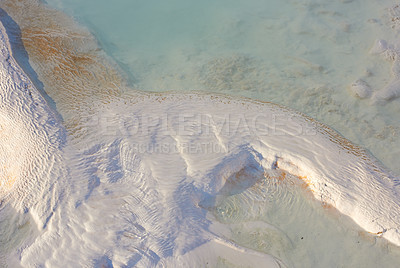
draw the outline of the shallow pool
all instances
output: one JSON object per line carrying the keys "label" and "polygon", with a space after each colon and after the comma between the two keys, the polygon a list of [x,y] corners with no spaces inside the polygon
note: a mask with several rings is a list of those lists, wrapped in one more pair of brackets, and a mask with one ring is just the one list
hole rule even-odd
{"label": "shallow pool", "polygon": [[387,166],[400,174],[397,158],[400,152],[400,107],[398,99],[382,105],[372,104],[370,98],[362,100],[354,96],[350,86],[359,79],[367,82],[372,92],[378,92],[393,80],[392,61],[387,61],[383,55],[374,55],[369,52],[379,38],[396,47],[398,28],[396,17],[399,11],[391,1],[333,1],[316,0],[298,1],[294,0],[284,1],[187,1],[180,0],[168,1],[103,1],[47,0],[49,4],[66,12],[88,27],[99,40],[102,46],[127,72],[135,88],[150,91],[179,90],[200,90],[238,95],[279,103],[303,112],[331,126],[353,142],[367,148]]}
{"label": "shallow pool", "polygon": [[[61,13],[34,1],[26,0],[28,13],[12,1],[3,4],[8,14],[0,14],[12,44],[13,56],[47,100],[54,114],[32,108],[34,127],[49,126],[46,135],[30,135],[24,119],[9,120],[4,110],[2,126],[19,126],[30,139],[19,153],[27,158],[28,175],[14,178],[18,191],[0,205],[0,240],[7,255],[0,255],[0,264],[53,267],[63,265],[97,267],[184,267],[397,267],[400,262],[400,249],[395,245],[398,234],[399,203],[397,199],[400,169],[397,158],[400,152],[400,98],[378,99],[378,93],[397,78],[397,60],[398,8],[389,1],[358,1],[225,1],[104,1],[46,0]],[[46,153],[38,165],[29,166],[33,152],[42,152],[33,146],[36,139],[47,141],[47,137],[55,153]],[[13,80],[19,81],[18,66],[13,69]],[[34,186],[25,178],[39,177]],[[76,26],[63,12],[78,21]],[[20,83],[24,90],[34,87]],[[377,159],[372,158],[363,148],[369,150]],[[1,62],[7,67],[8,58]],[[295,109],[303,115],[280,105]],[[174,93],[148,93],[170,91]]]}

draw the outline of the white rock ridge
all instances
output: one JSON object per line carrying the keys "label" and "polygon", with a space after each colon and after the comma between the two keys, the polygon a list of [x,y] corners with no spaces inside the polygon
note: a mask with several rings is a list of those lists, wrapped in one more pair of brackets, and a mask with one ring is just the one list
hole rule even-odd
{"label": "white rock ridge", "polygon": [[65,134],[54,113],[48,106],[44,99],[24,72],[18,65],[13,57],[6,32],[2,24],[0,24],[0,128],[1,141],[0,146],[0,199],[5,200],[12,200],[20,210],[25,209],[27,205],[39,201],[34,199],[41,195],[45,196],[49,181],[53,181],[52,177],[57,177],[57,171],[52,166],[60,159],[59,152],[65,138]]}
{"label": "white rock ridge", "polygon": [[[314,197],[325,204],[332,205],[342,213],[351,217],[359,226],[400,246],[400,219],[399,178],[386,169],[366,151],[350,142],[328,127],[304,115],[275,104],[224,96],[194,93],[116,93],[99,82],[96,75],[90,72],[60,72],[63,65],[75,71],[62,55],[70,56],[76,60],[77,56],[61,46],[63,54],[56,51],[53,56],[61,62],[56,68],[50,68],[37,57],[36,64],[38,70],[57,81],[60,110],[71,117],[71,129],[77,130],[68,134],[68,142],[61,153],[64,131],[43,99],[13,58],[5,30],[1,27],[0,112],[1,135],[6,138],[0,140],[0,176],[2,197],[18,208],[29,208],[41,233],[32,243],[20,249],[18,259],[24,266],[41,266],[58,267],[66,263],[73,267],[83,266],[102,256],[94,265],[134,266],[147,267],[151,265],[188,266],[194,258],[216,265],[218,258],[209,256],[215,251],[241,265],[245,265],[248,258],[279,268],[280,262],[274,257],[244,248],[214,234],[202,205],[205,199],[229,188],[227,184],[246,183],[231,180],[245,168],[260,170],[278,169],[297,176],[307,184]],[[101,90],[86,88],[88,79]],[[84,62],[96,63],[88,54]],[[107,82],[117,88],[111,75]],[[358,94],[364,96],[367,90],[362,88]],[[41,41],[41,33],[33,36]]]}

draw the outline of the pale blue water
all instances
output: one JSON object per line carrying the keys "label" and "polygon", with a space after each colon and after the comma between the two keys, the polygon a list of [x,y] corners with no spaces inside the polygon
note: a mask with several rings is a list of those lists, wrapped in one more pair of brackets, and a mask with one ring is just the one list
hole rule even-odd
{"label": "pale blue water", "polygon": [[392,6],[392,1],[327,1],[319,0],[297,1],[261,1],[257,0],[243,1],[186,1],[182,0],[166,1],[107,1],[47,0],[49,4],[66,12],[88,27],[99,40],[106,52],[113,57],[128,74],[134,87],[141,90],[157,91],[172,90],[200,90],[239,95],[282,104],[303,112],[333,127],[354,142],[366,147],[387,166],[400,174],[397,157],[400,152],[400,103],[397,99],[383,106],[370,104],[369,100],[360,100],[352,96],[349,90],[351,83],[360,78],[366,80],[374,91],[381,89],[392,79],[390,72],[391,64],[378,57],[368,53],[377,38],[395,40],[396,31],[391,28],[387,8]]}
{"label": "pale blue water", "polygon": [[[367,53],[376,38],[393,39],[396,34],[385,19],[385,3],[370,1],[285,1],[182,1],[91,1],[48,0],[50,4],[66,12],[88,27],[99,40],[106,52],[114,58],[129,75],[131,82],[136,89],[151,91],[178,90],[200,90],[239,95],[283,104],[308,114],[340,131],[344,136],[368,149],[390,168],[399,173],[397,156],[400,152],[400,107],[398,99],[380,106],[353,97],[348,89],[349,85],[358,78],[365,78],[376,91],[391,79],[389,62]],[[267,192],[260,202],[251,189],[242,193],[220,198],[210,213],[220,222],[233,225],[231,239],[243,246],[278,256],[291,266],[313,267],[321,263],[330,263],[337,255],[339,264],[350,257],[352,265],[368,262],[373,267],[383,263],[390,265],[396,262],[396,249],[376,238],[372,238],[356,229],[347,229],[335,225],[338,221],[331,218],[316,221],[324,216],[325,211],[296,192],[291,192],[283,186],[285,194],[276,198],[267,191],[277,190],[268,185],[261,185],[258,190]],[[276,241],[273,232],[277,229],[248,224],[248,222],[269,222],[278,228]],[[296,217],[303,222],[285,222],[287,212],[303,214]],[[373,261],[366,261],[360,252],[371,250],[368,255]],[[285,245],[284,236],[289,236],[295,245]],[[355,246],[364,235],[368,238],[359,246]],[[300,234],[302,230],[307,230],[305,239]],[[289,208],[281,208],[280,203],[288,204]],[[353,248],[355,253],[349,255],[348,250]],[[325,229],[326,233],[312,233]],[[259,211],[250,211],[259,205]],[[333,239],[338,232],[342,237]],[[330,252],[325,256],[317,257],[325,252]],[[310,218],[313,225],[306,223]],[[304,249],[300,246],[304,239]],[[384,254],[385,260],[379,260]],[[349,219],[339,219],[343,222]]]}

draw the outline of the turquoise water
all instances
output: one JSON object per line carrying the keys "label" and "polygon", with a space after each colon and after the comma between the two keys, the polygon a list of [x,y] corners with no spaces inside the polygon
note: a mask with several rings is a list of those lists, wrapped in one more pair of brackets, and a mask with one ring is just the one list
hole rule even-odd
{"label": "turquoise water", "polygon": [[49,4],[66,12],[88,27],[99,40],[106,52],[113,57],[128,74],[134,87],[141,90],[154,91],[177,90],[200,90],[239,95],[282,104],[303,112],[331,126],[352,141],[367,148],[387,166],[399,174],[397,156],[400,152],[400,110],[399,99],[383,105],[374,105],[368,100],[361,100],[353,96],[349,89],[351,84],[360,78],[368,82],[374,91],[381,89],[392,79],[391,64],[380,57],[368,53],[376,39],[394,40],[397,33],[392,27],[387,8],[392,7],[392,1],[323,1],[319,0],[299,1],[182,1],[103,1],[47,0]]}
{"label": "turquoise water", "polygon": [[281,260],[289,267],[395,267],[400,261],[400,252],[396,248],[358,228],[351,219],[342,215],[331,207],[322,207],[320,202],[310,199],[310,192],[303,188],[302,183],[288,174],[283,181],[280,172],[275,170],[266,171],[266,179],[257,181],[254,185],[240,192],[224,191],[216,197],[216,204],[210,210],[217,221],[229,226],[230,231],[227,236],[235,242],[248,248],[272,255]]}
{"label": "turquoise water", "polygon": [[[364,78],[375,91],[391,79],[389,62],[367,53],[377,37],[391,40],[396,34],[385,19],[385,7],[372,2],[346,1],[327,3],[320,1],[297,2],[231,1],[168,1],[116,1],[47,1],[52,5],[75,17],[81,24],[87,26],[99,40],[106,52],[113,57],[128,74],[134,88],[149,91],[180,90],[200,90],[244,96],[283,104],[304,112],[342,132],[347,138],[366,147],[388,166],[399,174],[396,157],[399,151],[399,101],[395,100],[379,106],[352,96],[348,86],[357,79]],[[298,187],[292,187],[296,178],[282,182],[279,178],[280,174],[265,174],[260,170],[245,172],[243,180],[247,187],[237,189],[234,181],[225,185],[208,207],[207,219],[225,226],[219,235],[246,248],[273,255],[289,266],[325,267],[336,262],[352,266],[394,266],[398,260],[398,249],[385,241],[362,231],[347,218],[313,200],[309,193]],[[125,152],[116,140],[111,146],[106,144],[85,153],[81,165],[90,180],[84,202],[69,207],[77,218],[75,227],[66,220],[68,228],[60,236],[70,237],[71,231],[85,221],[87,229],[78,228],[76,236],[90,236],[98,247],[86,247],[85,258],[91,257],[108,246],[112,247],[119,243],[106,238],[114,237],[107,225],[121,229],[115,216],[123,203],[127,213],[122,215],[128,219],[127,236],[121,238],[124,250],[119,259],[114,256],[113,263],[123,262],[141,238],[131,235],[139,233],[153,248],[152,236],[161,236],[162,246],[160,250],[146,252],[141,255],[169,256],[169,246],[162,238],[170,234],[157,225],[156,219],[147,218],[153,207],[141,205],[155,198],[154,206],[161,210],[157,190],[139,192],[140,187],[118,189],[106,176],[110,173],[115,181],[121,180],[122,172],[137,173],[130,153],[126,153],[128,167],[134,166],[130,171],[118,165],[118,155]],[[139,210],[148,222],[128,213]],[[51,258],[54,263],[62,259],[60,250]],[[146,231],[147,224],[156,226],[158,232]],[[184,188],[179,192],[183,199],[190,195]],[[0,222],[4,227],[13,226],[14,218],[9,222]],[[188,206],[184,210],[194,214],[199,213]],[[31,231],[26,223],[21,235]],[[96,177],[103,167],[107,175]],[[135,187],[136,177],[132,176],[131,187]],[[227,260],[220,265],[234,266]],[[110,202],[110,195],[120,202]],[[102,260],[105,266],[110,260],[106,258]],[[95,220],[108,218],[104,223]],[[146,247],[139,245],[139,251]],[[24,218],[20,222],[30,222]],[[79,240],[70,240],[76,244]],[[166,209],[170,209],[166,201]]]}

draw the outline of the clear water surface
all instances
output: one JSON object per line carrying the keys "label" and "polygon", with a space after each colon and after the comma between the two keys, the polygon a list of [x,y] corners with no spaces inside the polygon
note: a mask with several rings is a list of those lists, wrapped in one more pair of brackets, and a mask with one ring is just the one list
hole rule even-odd
{"label": "clear water surface", "polygon": [[[342,133],[346,138],[368,149],[387,166],[400,175],[400,170],[397,157],[400,153],[400,100],[394,100],[382,105],[373,104],[368,100],[361,100],[353,96],[349,89],[352,82],[361,78],[368,82],[375,92],[391,81],[390,64],[378,56],[368,53],[377,38],[394,42],[397,32],[392,28],[387,9],[393,1],[362,1],[358,0],[326,1],[318,0],[296,1],[263,1],[259,0],[237,1],[186,1],[182,0],[164,1],[46,0],[49,4],[68,13],[90,29],[108,54],[112,56],[128,74],[133,88],[149,91],[182,90],[199,90],[244,96],[285,105],[307,114],[327,124]],[[210,218],[228,227],[230,231],[223,234],[239,245],[275,256],[289,266],[300,267],[376,266],[395,267],[400,261],[398,249],[385,242],[362,231],[348,219],[312,200],[301,187],[293,188],[279,181],[279,174],[270,174],[270,180],[258,180],[254,187],[250,187],[238,192],[218,195],[212,207],[207,207]],[[221,261],[221,266],[231,266],[230,260]],[[255,176],[250,172],[247,176]]]}

